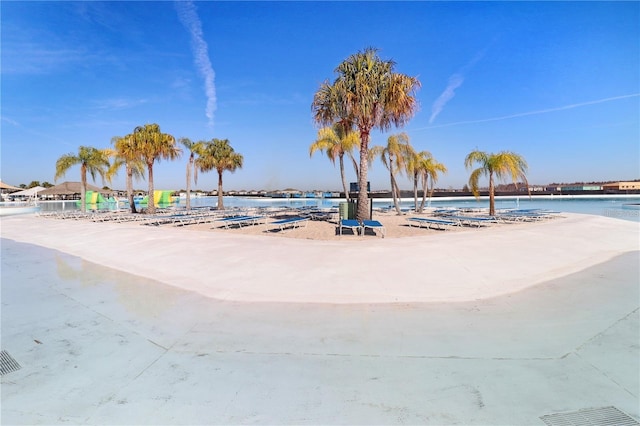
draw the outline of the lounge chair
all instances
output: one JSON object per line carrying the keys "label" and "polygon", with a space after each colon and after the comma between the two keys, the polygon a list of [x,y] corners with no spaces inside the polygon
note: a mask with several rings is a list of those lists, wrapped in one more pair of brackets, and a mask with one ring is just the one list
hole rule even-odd
{"label": "lounge chair", "polygon": [[300,227],[304,224],[305,227],[309,219],[310,218],[305,217],[290,217],[292,218],[287,218],[274,221],[269,223],[270,227],[271,225],[273,231],[276,227],[279,231],[283,231],[288,228],[293,228]]}
{"label": "lounge chair", "polygon": [[339,229],[339,235],[342,235],[342,232],[343,228],[351,229],[354,234],[359,234],[361,229],[361,225],[360,224],[357,220],[351,219],[342,219],[340,220]]}
{"label": "lounge chair", "polygon": [[459,221],[439,219],[432,218],[416,217],[411,217],[406,219],[408,220],[410,226],[416,225],[421,228],[425,227],[428,229],[436,228],[437,229],[444,230],[448,229],[453,226],[461,226]]}
{"label": "lounge chair", "polygon": [[546,219],[552,218],[554,213],[535,209],[528,210],[512,210],[500,212],[497,217],[503,221],[527,222],[534,221],[540,221]]}
{"label": "lounge chair", "polygon": [[482,226],[486,226],[492,223],[498,223],[498,220],[494,217],[477,217],[457,215],[447,215],[442,218],[446,220],[450,220],[459,221],[463,225],[480,227]]}
{"label": "lounge chair", "polygon": [[144,215],[145,219],[142,225],[157,226],[164,224],[172,223],[175,219],[183,215],[154,214],[156,215]]}
{"label": "lounge chair", "polygon": [[244,215],[242,216],[232,216],[223,218],[216,221],[218,222],[222,222],[223,227],[229,229],[232,225],[237,225],[237,227],[242,227],[243,224],[248,224],[255,225],[259,223],[264,220],[264,216],[248,216]]}
{"label": "lounge chair", "polygon": [[386,230],[384,226],[379,221],[375,220],[364,220],[362,225],[363,231],[363,235],[367,229],[371,229],[374,233],[375,235],[376,231],[380,231],[381,237],[384,238]]}

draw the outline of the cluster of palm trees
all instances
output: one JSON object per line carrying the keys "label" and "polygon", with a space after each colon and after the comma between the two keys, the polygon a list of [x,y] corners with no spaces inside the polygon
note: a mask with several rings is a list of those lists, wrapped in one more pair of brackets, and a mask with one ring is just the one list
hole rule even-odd
{"label": "cluster of palm trees", "polygon": [[[310,147],[310,155],[319,150],[326,152],[331,161],[339,160],[345,196],[349,198],[344,173],[344,155],[353,161],[359,188],[367,188],[368,166],[377,155],[390,172],[391,190],[396,210],[400,212],[398,187],[396,177],[398,173],[407,172],[413,179],[416,211],[423,210],[429,180],[431,184],[430,194],[440,172],[446,172],[446,167],[437,161],[426,151],[416,153],[410,146],[408,136],[404,133],[390,136],[386,146],[369,147],[371,129],[384,131],[405,125],[415,114],[417,107],[415,93],[421,85],[417,78],[394,72],[395,62],[388,60],[381,60],[376,48],[369,48],[350,56],[335,68],[336,77],[333,82],[324,81],[315,94],[311,105],[314,121],[324,127],[319,131],[317,139]],[[472,172],[469,183],[474,195],[478,196],[478,178],[486,174],[489,178],[490,214],[494,214],[495,208],[493,179],[511,176],[515,183],[520,176],[526,182],[525,173],[528,165],[520,155],[507,151],[496,154],[474,151],[465,158],[465,164],[469,169],[475,162],[480,163],[480,167]],[[357,200],[356,220],[367,220],[369,213],[368,192],[360,189]],[[423,189],[422,205],[417,206],[417,186],[421,178]],[[353,155],[353,149],[359,147],[359,162]]]}
{"label": "cluster of palm trees", "polygon": [[[350,56],[335,68],[337,76],[333,82],[324,81],[315,95],[312,104],[313,119],[322,126],[340,125],[346,133],[357,130],[360,138],[359,150],[358,188],[367,188],[370,133],[374,128],[385,131],[393,126],[398,127],[402,126],[414,115],[417,108],[416,90],[421,86],[417,78],[394,72],[395,63],[390,60],[381,60],[376,48],[369,48]],[[368,191],[362,190],[358,192],[356,219],[363,220],[369,217]]]}
{"label": "cluster of palm trees", "polygon": [[[110,181],[121,167],[125,165],[127,194],[132,213],[136,213],[133,190],[133,179],[144,177],[145,168],[147,170],[148,184],[148,213],[155,213],[153,170],[154,164],[162,160],[174,160],[180,157],[182,150],[177,146],[175,137],[167,133],[162,133],[159,124],[147,124],[136,127],[132,133],[122,137],[116,137],[112,139],[113,148],[103,149],[81,146],[77,154],[69,153],[57,159],[55,180],[65,175],[69,168],[79,164],[81,176],[81,209],[85,209],[87,171],[95,182],[96,175],[100,175],[103,180]],[[183,137],[180,142],[191,153],[187,167],[187,208],[190,209],[190,186],[192,170],[197,184],[197,171],[207,172],[215,169],[218,173],[218,209],[224,209],[222,194],[222,172],[233,171],[242,167],[243,157],[234,151],[228,140],[215,139],[195,142]]]}
{"label": "cluster of palm trees", "polygon": [[[398,174],[407,173],[413,180],[414,206],[415,212],[423,212],[427,196],[432,197],[434,185],[437,181],[440,173],[446,173],[447,169],[444,164],[437,162],[427,150],[418,152],[411,146],[408,136],[404,133],[389,136],[386,146],[374,146],[369,149],[367,161],[369,167],[378,156],[390,174],[391,192],[396,211],[400,214],[400,190],[396,178]],[[335,163],[337,157],[339,161],[341,178],[346,199],[350,201],[350,194],[347,189],[344,165],[345,156],[353,163],[354,171],[358,175],[358,165],[353,154],[353,150],[360,145],[360,137],[356,131],[345,131],[341,124],[336,124],[332,127],[325,127],[319,130],[317,140],[310,145],[310,156],[318,151],[325,152],[330,160]],[[418,205],[418,188],[420,182],[422,187],[422,201]]]}

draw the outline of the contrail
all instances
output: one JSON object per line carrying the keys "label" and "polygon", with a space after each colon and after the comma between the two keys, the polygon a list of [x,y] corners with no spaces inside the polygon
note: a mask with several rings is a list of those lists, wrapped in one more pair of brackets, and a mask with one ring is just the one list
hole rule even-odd
{"label": "contrail", "polygon": [[180,21],[191,34],[191,45],[194,57],[194,61],[199,72],[204,79],[207,102],[205,115],[208,119],[210,126],[213,126],[214,113],[216,110],[216,91],[214,82],[215,74],[208,56],[208,46],[203,37],[201,22],[196,12],[195,5],[190,1],[176,1],[175,4]]}
{"label": "contrail", "polygon": [[447,103],[455,96],[455,90],[463,84],[464,80],[463,75],[456,73],[449,78],[448,84],[446,88],[440,96],[435,101],[432,106],[432,113],[429,120],[429,124],[431,124],[439,114]]}
{"label": "contrail", "polygon": [[429,120],[430,125],[440,113],[444,107],[455,95],[455,90],[463,84],[464,80],[464,74],[470,69],[479,61],[480,61],[487,51],[488,47],[486,47],[475,55],[470,62],[460,69],[460,71],[454,74],[449,78],[447,87],[445,89],[432,105],[432,113]]}
{"label": "contrail", "polygon": [[634,94],[624,95],[606,98],[597,100],[578,103],[552,108],[532,111],[485,119],[462,121],[433,126],[423,127],[425,128],[414,129],[414,131],[419,130],[447,127],[463,124],[473,124],[504,120],[521,117],[542,114],[559,111],[597,104],[623,99],[640,96],[639,92]]}

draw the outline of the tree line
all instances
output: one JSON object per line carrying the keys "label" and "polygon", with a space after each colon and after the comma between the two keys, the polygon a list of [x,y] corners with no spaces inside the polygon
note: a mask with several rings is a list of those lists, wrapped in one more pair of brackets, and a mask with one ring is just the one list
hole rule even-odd
{"label": "tree line", "polygon": [[[147,212],[151,214],[155,213],[154,187],[154,178],[153,174],[154,164],[163,160],[175,160],[181,156],[183,150],[178,146],[174,136],[162,132],[158,124],[145,124],[134,129],[132,133],[125,136],[112,138],[113,148],[101,149],[85,146],[80,146],[77,154],[71,153],[64,155],[57,160],[55,178],[56,180],[65,174],[73,166],[80,165],[81,185],[81,209],[86,210],[86,196],[87,172],[95,182],[96,175],[109,182],[124,165],[126,174],[126,190],[131,212],[137,213],[133,191],[133,179],[144,178],[144,172],[147,171],[148,189],[148,201]],[[234,171],[243,166],[243,156],[235,152],[228,139],[216,139],[194,142],[187,138],[182,138],[178,141],[189,153],[186,172],[187,196],[187,209],[190,209],[190,188],[192,177],[197,184],[197,171],[205,172],[216,170],[218,174],[218,209],[224,209],[222,193],[222,175],[224,171]]]}

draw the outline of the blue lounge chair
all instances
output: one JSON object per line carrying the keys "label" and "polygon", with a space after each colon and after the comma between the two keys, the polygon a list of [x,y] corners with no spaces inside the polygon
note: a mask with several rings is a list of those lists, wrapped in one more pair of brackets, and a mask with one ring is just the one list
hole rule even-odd
{"label": "blue lounge chair", "polygon": [[227,228],[235,221],[244,219],[250,217],[245,215],[240,215],[242,216],[230,216],[215,220],[217,221],[215,222],[220,222],[223,226],[223,227]]}
{"label": "blue lounge chair", "polygon": [[279,231],[283,231],[288,228],[293,228],[300,227],[304,224],[305,227],[309,218],[305,217],[290,217],[292,218],[287,218],[274,221],[269,223],[273,228],[278,228]]}
{"label": "blue lounge chair", "polygon": [[339,228],[339,234],[342,235],[342,232],[343,228],[351,229],[354,234],[359,234],[361,229],[361,225],[360,224],[357,220],[351,219],[343,219],[340,221]]}
{"label": "blue lounge chair", "polygon": [[443,219],[448,220],[454,220],[459,221],[462,225],[473,226],[482,227],[480,226],[485,226],[492,223],[498,223],[498,220],[494,217],[478,217],[466,216],[448,215],[443,217]]}
{"label": "blue lounge chair", "polygon": [[244,225],[257,225],[261,223],[262,222],[264,222],[265,218],[264,216],[248,216],[246,217],[240,218],[234,221],[230,221],[229,223],[233,225],[234,224],[238,226],[238,228],[242,227]]}
{"label": "blue lounge chair", "polygon": [[426,227],[427,229],[436,228],[442,230],[448,229],[452,226],[461,226],[459,221],[430,218],[416,217],[412,217],[407,219],[410,226],[415,225],[419,227]]}
{"label": "blue lounge chair", "polygon": [[371,229],[375,234],[376,231],[380,231],[381,237],[384,238],[386,230],[384,226],[379,221],[375,220],[364,220],[362,225],[363,229],[363,234],[367,229]]}
{"label": "blue lounge chair", "polygon": [[539,210],[532,209],[530,210],[511,210],[502,212],[498,214],[498,218],[504,221],[529,222],[530,221],[539,221],[553,217],[553,213]]}
{"label": "blue lounge chair", "polygon": [[223,226],[228,229],[233,225],[236,225],[241,228],[243,224],[248,224],[255,225],[259,223],[264,220],[264,216],[249,216],[243,215],[245,216],[232,216],[217,220],[218,222],[222,222]]}

